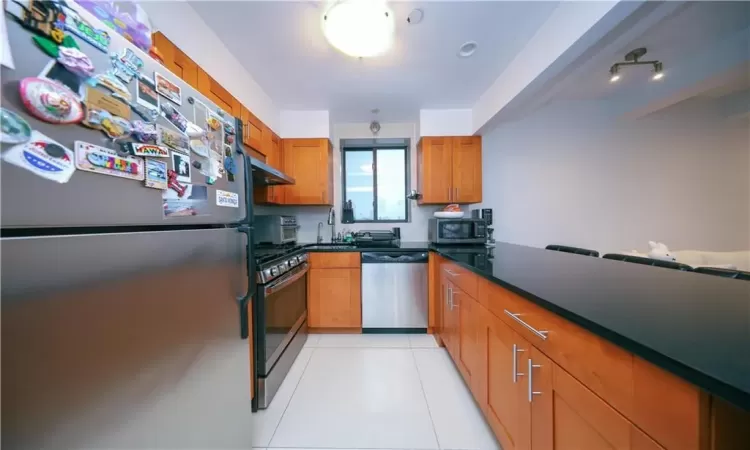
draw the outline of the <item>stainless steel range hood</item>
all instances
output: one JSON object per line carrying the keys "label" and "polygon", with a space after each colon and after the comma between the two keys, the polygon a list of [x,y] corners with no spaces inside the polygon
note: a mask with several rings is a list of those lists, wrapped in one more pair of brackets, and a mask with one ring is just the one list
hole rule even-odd
{"label": "stainless steel range hood", "polygon": [[257,159],[251,157],[252,175],[254,185],[281,185],[294,184],[295,180],[282,172]]}

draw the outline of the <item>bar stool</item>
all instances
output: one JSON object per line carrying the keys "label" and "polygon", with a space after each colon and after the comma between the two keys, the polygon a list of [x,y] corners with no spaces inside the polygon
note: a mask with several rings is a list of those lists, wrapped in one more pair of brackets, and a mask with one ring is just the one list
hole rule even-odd
{"label": "bar stool", "polygon": [[599,252],[594,250],[585,249],[561,245],[557,245],[553,244],[554,245],[549,245],[545,247],[545,249],[583,255],[597,257],[599,257]]}
{"label": "bar stool", "polygon": [[688,265],[671,261],[666,261],[655,259],[631,255],[609,253],[602,256],[602,258],[607,259],[640,264],[673,269],[684,271],[693,271],[692,267]]}
{"label": "bar stool", "polygon": [[694,269],[695,272],[700,273],[717,276],[742,280],[750,281],[750,272],[732,269],[719,268],[707,267],[698,267]]}

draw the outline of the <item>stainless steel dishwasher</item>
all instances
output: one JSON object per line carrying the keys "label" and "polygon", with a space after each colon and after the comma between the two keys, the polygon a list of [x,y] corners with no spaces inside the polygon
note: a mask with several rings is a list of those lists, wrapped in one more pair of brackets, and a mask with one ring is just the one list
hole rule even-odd
{"label": "stainless steel dishwasher", "polygon": [[363,252],[361,256],[362,284],[362,322],[363,332],[426,332],[428,320],[427,303],[427,272],[428,252],[389,251],[387,252]]}

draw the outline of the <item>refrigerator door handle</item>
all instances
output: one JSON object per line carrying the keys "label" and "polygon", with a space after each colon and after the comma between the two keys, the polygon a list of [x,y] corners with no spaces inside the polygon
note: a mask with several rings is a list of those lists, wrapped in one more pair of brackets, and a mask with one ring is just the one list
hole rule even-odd
{"label": "refrigerator door handle", "polygon": [[237,298],[240,315],[241,339],[247,339],[249,334],[248,314],[247,312],[248,302],[252,299],[256,286],[254,259],[252,255],[252,234],[253,228],[245,225],[237,227],[237,231],[246,235],[246,245],[247,271],[248,283],[247,281],[248,290],[244,295]]}

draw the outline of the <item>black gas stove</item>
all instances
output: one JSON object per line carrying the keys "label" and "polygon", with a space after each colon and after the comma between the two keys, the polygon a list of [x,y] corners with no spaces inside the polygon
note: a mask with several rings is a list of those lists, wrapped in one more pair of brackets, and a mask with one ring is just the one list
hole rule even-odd
{"label": "black gas stove", "polygon": [[307,302],[306,293],[308,265],[306,251],[302,246],[292,243],[279,245],[263,244],[254,247],[257,282],[257,288],[253,303],[255,342],[256,395],[252,403],[253,411],[267,407],[303,346],[307,336]]}
{"label": "black gas stove", "polygon": [[307,255],[302,246],[294,244],[286,244],[284,245],[262,245],[256,246],[254,250],[258,283],[264,285],[303,265],[307,260]]}

